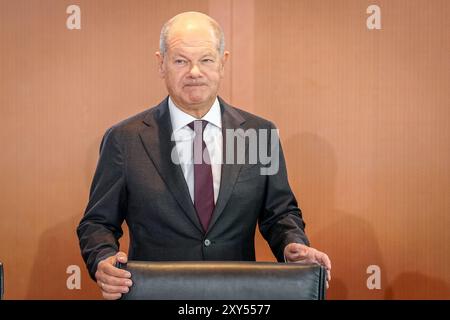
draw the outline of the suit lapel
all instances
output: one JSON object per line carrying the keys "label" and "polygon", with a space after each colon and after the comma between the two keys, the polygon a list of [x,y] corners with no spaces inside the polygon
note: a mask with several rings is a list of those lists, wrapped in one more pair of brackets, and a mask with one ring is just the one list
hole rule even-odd
{"label": "suit lapel", "polygon": [[243,164],[226,164],[226,130],[231,129],[235,130],[241,128],[241,125],[246,121],[238,112],[228,105],[220,98],[219,99],[222,115],[222,125],[223,147],[223,160],[221,176],[220,188],[218,197],[207,232],[210,231],[222,213],[233,191],[234,186]]}
{"label": "suit lapel", "polygon": [[175,199],[194,225],[203,233],[203,230],[198,218],[190,196],[188,187],[186,182],[180,165],[174,163],[171,157],[172,151],[175,146],[175,141],[171,140],[172,131],[172,127],[170,119],[170,113],[168,109],[168,100],[167,98],[155,108],[145,117],[144,122],[146,124],[140,132],[141,139],[147,153],[150,158]]}

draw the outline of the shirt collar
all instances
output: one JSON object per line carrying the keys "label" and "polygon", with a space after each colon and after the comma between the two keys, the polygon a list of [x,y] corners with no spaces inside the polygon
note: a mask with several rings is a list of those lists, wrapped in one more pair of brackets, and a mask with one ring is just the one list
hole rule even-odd
{"label": "shirt collar", "polygon": [[[173,132],[175,132],[182,128],[186,126],[193,121],[198,119],[186,113],[177,107],[169,96],[168,103],[170,114],[171,121]],[[212,124],[221,129],[222,127],[221,114],[219,101],[218,101],[217,96],[213,104],[209,110],[201,119],[207,121]]]}

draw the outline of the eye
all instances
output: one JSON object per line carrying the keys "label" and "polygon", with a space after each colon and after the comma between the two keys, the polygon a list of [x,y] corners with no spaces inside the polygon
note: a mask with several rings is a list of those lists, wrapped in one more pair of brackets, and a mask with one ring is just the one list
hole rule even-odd
{"label": "eye", "polygon": [[202,62],[205,63],[213,63],[214,61],[214,60],[209,58],[206,58],[202,59]]}
{"label": "eye", "polygon": [[181,59],[177,59],[174,61],[176,65],[184,65],[186,64],[186,60]]}

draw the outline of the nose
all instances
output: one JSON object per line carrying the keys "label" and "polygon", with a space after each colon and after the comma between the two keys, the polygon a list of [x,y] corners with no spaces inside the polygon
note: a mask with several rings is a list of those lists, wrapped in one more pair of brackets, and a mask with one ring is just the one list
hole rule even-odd
{"label": "nose", "polygon": [[189,73],[192,78],[197,78],[201,76],[201,72],[198,66],[196,65],[198,64],[193,64],[191,68]]}

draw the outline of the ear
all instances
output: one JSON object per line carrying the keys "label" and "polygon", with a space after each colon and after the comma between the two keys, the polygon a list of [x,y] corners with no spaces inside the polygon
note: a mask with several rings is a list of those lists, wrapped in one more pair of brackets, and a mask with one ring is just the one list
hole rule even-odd
{"label": "ear", "polygon": [[226,62],[227,62],[230,55],[230,53],[229,51],[225,51],[221,59],[220,74],[221,78],[222,77],[224,76],[225,66]]}
{"label": "ear", "polygon": [[154,53],[157,59],[158,67],[158,71],[161,78],[163,78],[165,77],[164,60],[164,56],[158,51]]}

